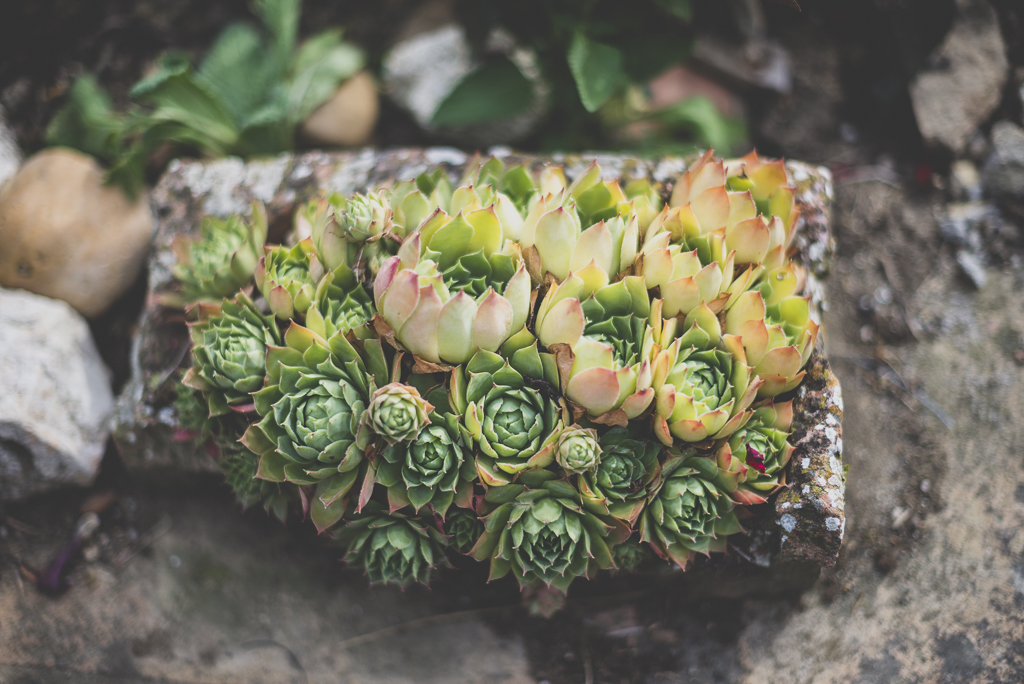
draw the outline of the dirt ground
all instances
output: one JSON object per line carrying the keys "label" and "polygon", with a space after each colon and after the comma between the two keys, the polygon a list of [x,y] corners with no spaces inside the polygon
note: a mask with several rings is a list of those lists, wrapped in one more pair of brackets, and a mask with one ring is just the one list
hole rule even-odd
{"label": "dirt ground", "polygon": [[[833,221],[838,250],[827,288],[824,334],[830,360],[844,387],[844,462],[848,464],[846,541],[839,562],[799,598],[694,600],[641,578],[574,587],[565,610],[550,621],[527,616],[511,583],[484,584],[485,570],[471,564],[427,589],[370,588],[296,521],[285,528],[256,509],[242,513],[221,483],[203,480],[169,486],[129,479],[111,453],[93,490],[61,492],[5,508],[0,526],[0,682],[509,682],[611,684],[897,682],[1024,682],[1024,459],[1024,255],[1018,229],[991,254],[981,289],[963,275],[937,221],[949,198],[919,169],[941,170],[942,162],[911,139],[894,141],[850,103],[851,49],[803,24],[781,33],[794,58],[795,93],[760,111],[752,130],[761,148],[832,166],[837,177]],[[56,599],[36,593],[19,567],[41,569],[63,544],[88,497],[110,491],[115,497],[101,515],[101,533],[71,574],[72,588]]]}

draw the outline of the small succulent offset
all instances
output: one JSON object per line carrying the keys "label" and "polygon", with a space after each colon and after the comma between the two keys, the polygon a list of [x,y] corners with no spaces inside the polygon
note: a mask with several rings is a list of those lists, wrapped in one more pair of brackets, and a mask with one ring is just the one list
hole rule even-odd
{"label": "small succulent offset", "polygon": [[473,557],[479,560],[490,559],[492,580],[511,572],[523,587],[540,582],[556,587],[564,592],[575,577],[588,576],[597,570],[614,567],[607,539],[614,528],[579,506],[575,489],[565,481],[549,480],[532,489],[517,485],[492,489],[486,499],[497,507],[485,518],[485,531],[472,551]]}
{"label": "small succulent offset", "polygon": [[249,221],[237,215],[224,219],[205,217],[201,225],[199,239],[180,236],[172,243],[178,261],[171,271],[181,286],[179,292],[161,294],[161,303],[182,308],[195,302],[218,304],[222,299],[233,297],[252,279],[267,236],[267,220],[262,205],[254,203]]}
{"label": "small succulent offset", "polygon": [[193,365],[182,382],[204,393],[206,407],[190,410],[204,438],[234,436],[221,464],[245,505],[258,499],[282,517],[290,502],[346,549],[345,560],[375,582],[426,583],[453,552],[490,562],[492,580],[510,573],[538,603],[602,569],[627,571],[660,558],[686,569],[697,555],[726,551],[729,535],[741,532],[737,508],[762,503],[785,484],[794,408],[784,395],[799,385],[818,333],[800,267],[787,261],[798,211],[782,165],[752,156],[727,163],[707,154],[677,179],[670,198],[653,182],[606,180],[595,163],[569,183],[562,168],[507,168],[497,159],[472,165],[457,183],[443,169],[366,194],[313,201],[298,209],[293,247],[262,246],[259,209],[252,225],[231,219],[219,238],[207,223],[204,256],[181,262],[182,291],[223,284],[260,247],[263,251],[248,280],[230,281],[230,298],[199,302],[192,327]]}
{"label": "small succulent offset", "polygon": [[335,534],[335,538],[347,547],[345,561],[349,566],[363,570],[371,583],[393,583],[403,586],[413,583],[428,584],[438,566],[446,564],[444,553],[445,541],[444,534],[437,529],[433,520],[389,511],[372,502],[363,513],[359,513]]}
{"label": "small succulent offset", "polygon": [[190,331],[194,363],[182,380],[185,385],[203,392],[207,399],[211,417],[232,411],[252,411],[254,407],[252,395],[263,387],[266,371],[266,354],[268,345],[280,344],[281,337],[277,324],[273,317],[264,315],[247,295],[241,293],[233,300],[224,300],[217,306],[199,305],[199,321],[190,325]]}

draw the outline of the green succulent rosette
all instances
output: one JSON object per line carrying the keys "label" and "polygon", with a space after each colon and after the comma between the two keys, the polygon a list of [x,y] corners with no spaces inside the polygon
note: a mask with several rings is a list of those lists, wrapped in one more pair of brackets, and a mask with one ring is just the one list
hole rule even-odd
{"label": "green succulent rosette", "polygon": [[385,446],[376,462],[376,481],[387,488],[389,501],[392,509],[411,505],[418,512],[427,505],[443,519],[454,500],[463,506],[469,506],[472,498],[472,486],[475,478],[474,465],[468,451],[463,445],[457,417],[449,413],[436,411],[429,416],[429,423],[410,439]]}
{"label": "green succulent rosette", "polygon": [[384,261],[374,281],[374,300],[381,317],[397,343],[429,363],[460,364],[467,363],[478,349],[496,352],[509,337],[523,329],[530,309],[531,278],[519,259],[517,249],[505,239],[501,222],[492,205],[484,209],[465,209],[452,218],[439,209],[407,238],[396,255]]}
{"label": "green succulent rosette", "polygon": [[367,325],[376,312],[369,292],[356,278],[354,272],[342,263],[333,271],[326,273],[320,281],[316,289],[314,302],[306,312],[306,326],[323,337],[329,338],[336,334],[348,334],[351,330],[355,337],[364,339],[374,336]]}
{"label": "green succulent rosette", "polygon": [[618,571],[627,572],[634,572],[644,561],[648,560],[651,556],[648,546],[634,540],[628,540],[614,546],[612,550],[613,554],[613,560]]}
{"label": "green succulent rosette", "polygon": [[414,440],[422,428],[430,422],[429,414],[433,410],[433,406],[423,398],[415,387],[398,382],[393,382],[379,388],[373,393],[363,419],[372,431],[391,445],[400,442]]}
{"label": "green succulent rosette", "polygon": [[598,441],[597,430],[590,428],[583,428],[579,426],[571,426],[561,433],[555,448],[556,460],[559,466],[569,474],[578,474],[593,471],[599,466],[602,458],[602,448]]}
{"label": "green succulent rosette", "polygon": [[787,264],[767,273],[757,289],[742,293],[725,315],[725,330],[733,341],[729,349],[736,356],[742,355],[760,381],[759,398],[770,398],[795,389],[806,375],[803,369],[809,359],[817,339],[819,327],[812,317],[809,297],[800,297],[794,295],[802,286],[803,274],[794,264]]}
{"label": "green succulent rosette", "polygon": [[696,554],[725,551],[726,537],[742,530],[734,512],[734,505],[727,492],[717,484],[718,468],[712,459],[683,454],[673,456],[664,464],[658,480],[640,517],[639,531],[642,541],[648,542],[660,557],[673,560],[680,568],[685,570]]}
{"label": "green succulent rosette", "polygon": [[254,396],[256,409],[263,419],[245,432],[243,443],[260,456],[258,477],[273,482],[289,482],[299,485],[317,485],[316,493],[310,515],[321,531],[335,523],[345,511],[342,499],[356,482],[370,440],[370,432],[360,420],[377,383],[388,379],[388,369],[378,340],[360,341],[360,351],[342,335],[335,335],[328,340],[293,321],[285,334],[283,347],[270,347],[267,356],[267,385]]}
{"label": "green succulent rosette", "polygon": [[[518,484],[491,488],[484,499],[496,508],[485,517],[485,531],[472,551],[473,558],[491,561],[490,579],[497,579],[511,572],[522,587],[540,582],[565,592],[573,579],[580,576],[588,577],[598,570],[613,567],[610,545],[613,528],[582,507],[576,490],[564,480],[533,481],[534,489]],[[554,475],[545,471],[538,471],[537,475]]]}
{"label": "green succulent rosette", "polygon": [[290,503],[294,497],[284,485],[257,478],[258,456],[242,448],[225,455],[218,462],[219,469],[224,473],[227,484],[231,487],[243,509],[260,503],[268,513],[272,512],[282,522],[286,521]]}
{"label": "green succulent rosette", "polygon": [[370,502],[363,510],[345,523],[334,535],[335,539],[346,546],[345,562],[352,568],[362,568],[371,583],[391,583],[404,587],[414,583],[428,585],[437,567],[447,563],[444,553],[445,538],[430,518],[408,515],[400,511],[391,512],[374,502]]}
{"label": "green succulent rosette", "polygon": [[785,467],[790,460],[793,448],[787,440],[793,417],[792,401],[779,403],[772,403],[755,409],[749,421],[732,435],[717,446],[716,455],[720,473],[719,481],[737,503],[748,505],[764,504],[770,495],[785,485]]}
{"label": "green succulent rosette", "polygon": [[[752,404],[763,381],[752,375],[738,338],[731,335],[722,336],[717,318],[703,302],[685,318],[684,326],[688,326],[687,332],[670,343],[656,355],[653,365],[653,386],[657,394],[654,417],[654,433],[663,444],[671,446],[676,439],[686,443],[695,443],[728,437],[748,420],[751,413],[747,408]],[[674,330],[677,319],[666,321],[661,335],[663,340],[672,336],[667,330]]]}
{"label": "green succulent rosette", "polygon": [[614,427],[599,438],[602,451],[600,462],[596,469],[579,477],[577,481],[583,504],[591,511],[600,515],[610,515],[632,525],[642,510],[647,497],[649,487],[657,475],[659,466],[658,456],[662,449],[658,442],[634,439],[626,428]]}
{"label": "green succulent rosette", "polygon": [[161,294],[160,302],[169,306],[184,307],[193,302],[218,303],[225,298],[231,298],[250,281],[263,250],[263,246],[267,236],[267,223],[264,208],[258,203],[253,205],[251,220],[236,215],[225,219],[209,216],[203,217],[198,238],[181,236],[171,244],[178,260],[171,272],[181,285],[180,292]]}
{"label": "green succulent rosette", "polygon": [[653,333],[650,322],[651,302],[642,278],[633,275],[609,285],[605,273],[598,268],[569,275],[562,283],[549,288],[537,311],[536,328],[540,343],[560,356],[559,366],[570,365],[568,373],[562,375],[562,389],[568,399],[585,410],[591,416],[613,424],[636,418],[648,408],[654,399],[650,359],[653,346]]}
{"label": "green succulent rosette", "polygon": [[564,404],[545,389],[555,377],[553,359],[545,361],[531,335],[524,331],[503,348],[509,359],[486,351],[478,352],[464,368],[458,367],[452,371],[451,392],[451,405],[462,417],[461,422],[467,441],[475,443],[479,450],[476,460],[477,471],[484,484],[498,486],[507,484],[523,471],[548,467],[554,460],[556,443],[568,416]]}
{"label": "green succulent rosette", "polygon": [[194,363],[182,379],[182,383],[191,388],[202,391],[207,400],[211,416],[223,415],[231,411],[251,411],[253,407],[253,394],[263,386],[266,370],[267,345],[279,345],[282,339],[274,317],[262,314],[250,298],[242,292],[233,300],[224,300],[219,307],[199,305],[199,321],[189,324]]}
{"label": "green succulent rosette", "polygon": [[467,555],[477,543],[484,531],[484,524],[475,511],[459,508],[452,511],[446,516],[444,525],[445,533],[448,537],[448,545],[461,554]]}
{"label": "green succulent rosette", "polygon": [[283,320],[289,319],[296,315],[304,315],[314,300],[317,283],[324,273],[323,267],[316,257],[315,249],[311,240],[307,238],[301,241],[291,248],[281,247],[266,247],[264,256],[260,258],[254,273],[255,282],[276,317]]}

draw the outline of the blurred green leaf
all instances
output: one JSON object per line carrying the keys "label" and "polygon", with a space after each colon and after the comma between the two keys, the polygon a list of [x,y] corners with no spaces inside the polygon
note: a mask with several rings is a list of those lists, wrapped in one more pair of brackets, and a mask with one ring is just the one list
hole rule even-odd
{"label": "blurred green leaf", "polygon": [[689,98],[667,108],[654,113],[652,117],[670,128],[686,130],[694,135],[701,143],[713,147],[723,153],[729,153],[745,135],[745,127],[742,121],[724,116],[717,108],[711,100],[703,96]]}
{"label": "blurred green leaf", "polygon": [[292,148],[294,127],[289,121],[285,98],[282,94],[252,113],[245,122],[240,134],[237,152],[246,155],[257,155],[274,154]]}
{"label": "blurred green leaf", "polygon": [[253,11],[257,14],[272,37],[275,64],[279,66],[279,70],[272,77],[280,78],[294,51],[297,39],[301,0],[255,0],[253,4]]}
{"label": "blurred green leaf", "polygon": [[625,82],[625,75],[623,71],[623,60],[621,52],[616,48],[589,40],[582,32],[576,32],[567,54],[568,62],[579,92],[580,98],[587,111],[592,113],[598,110]]}
{"label": "blurred green leaf", "polygon": [[524,112],[532,105],[534,97],[531,84],[512,61],[503,56],[481,66],[466,76],[440,104],[432,117],[432,123],[441,126],[471,125],[510,119]]}
{"label": "blurred green leaf", "polygon": [[260,33],[247,24],[239,23],[230,26],[222,32],[207,54],[198,72],[220,95],[236,121],[243,121],[251,110],[261,104],[267,99],[269,91],[275,84],[275,75],[281,71],[280,66],[274,63],[274,53],[269,51]]}
{"label": "blurred green leaf", "polygon": [[190,137],[202,151],[220,157],[234,145],[238,137],[238,132],[235,122],[221,96],[203,77],[193,71],[187,61],[182,61],[176,54],[162,60],[158,72],[137,84],[132,91],[132,95],[155,106],[150,118],[156,122],[175,123],[191,129]]}
{"label": "blurred green leaf", "polygon": [[680,64],[688,58],[692,49],[692,42],[676,36],[660,35],[653,35],[629,39],[620,45],[624,60],[624,69],[633,83],[644,83],[660,75],[673,65]]}
{"label": "blurred green leaf", "polygon": [[296,54],[288,89],[287,99],[288,119],[295,124],[301,123],[321,105],[333,96],[340,84],[362,69],[365,64],[365,56],[361,50],[353,45],[342,41],[340,31],[330,30],[317,35],[304,42]]}
{"label": "blurred green leaf", "polygon": [[655,0],[656,4],[674,16],[687,21],[692,20],[692,8],[690,0]]}
{"label": "blurred green leaf", "polygon": [[125,130],[125,117],[114,112],[110,98],[93,76],[86,74],[77,79],[68,92],[67,101],[50,122],[46,134],[46,144],[70,147],[91,155],[109,163],[119,155]]}

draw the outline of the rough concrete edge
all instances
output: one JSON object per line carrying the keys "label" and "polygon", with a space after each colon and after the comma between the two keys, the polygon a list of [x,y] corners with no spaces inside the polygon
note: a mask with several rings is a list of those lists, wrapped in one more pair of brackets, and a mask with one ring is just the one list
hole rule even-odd
{"label": "rough concrete edge", "polygon": [[779,494],[775,504],[775,523],[781,527],[780,545],[776,560],[780,562],[810,560],[827,567],[835,565],[845,531],[845,477],[842,459],[842,426],[843,404],[841,387],[823,353],[823,345],[820,340],[807,367],[807,376],[797,391],[794,401],[795,424],[790,440],[794,447],[790,463],[788,488]]}

